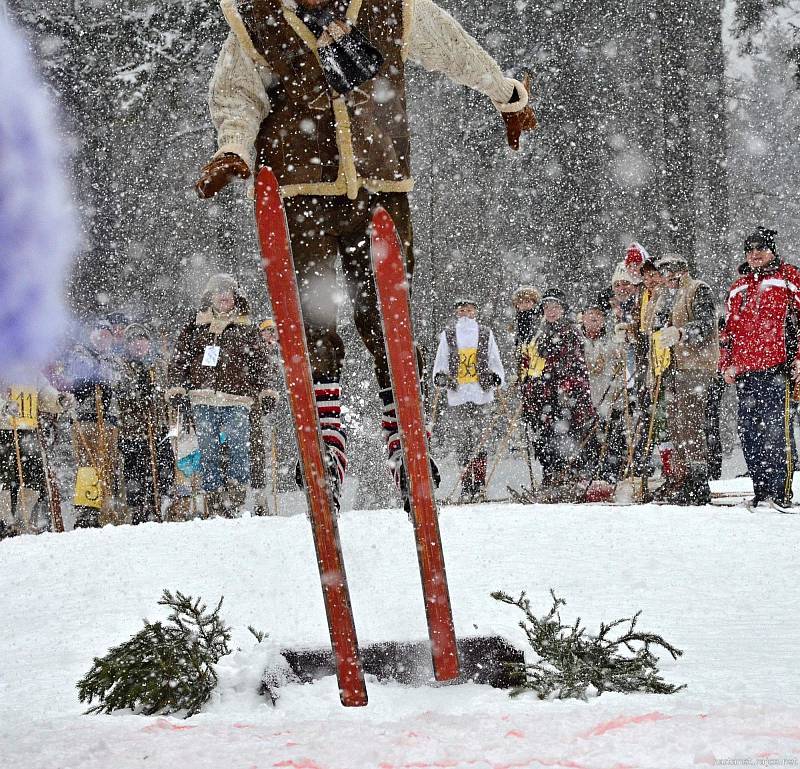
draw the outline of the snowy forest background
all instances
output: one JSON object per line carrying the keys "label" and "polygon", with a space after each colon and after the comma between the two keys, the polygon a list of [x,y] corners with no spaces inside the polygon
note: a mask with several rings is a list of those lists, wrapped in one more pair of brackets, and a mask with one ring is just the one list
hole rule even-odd
{"label": "snowy forest background", "polygon": [[[541,128],[515,155],[506,146],[502,122],[487,99],[410,64],[408,71],[416,189],[413,195],[417,264],[414,299],[418,338],[429,353],[457,295],[471,295],[483,306],[482,317],[499,331],[510,321],[509,295],[520,282],[562,287],[576,306],[606,285],[628,242],[639,240],[654,255],[676,250],[689,257],[722,298],[742,256],[741,239],[759,223],[778,229],[778,246],[791,261],[799,246],[800,0],[496,0],[490,3],[440,0],[512,75],[530,71]],[[257,254],[250,202],[236,185],[211,202],[199,202],[191,188],[198,170],[216,149],[206,103],[207,84],[226,28],[216,1],[7,0],[7,11],[28,36],[61,111],[73,160],[72,177],[81,205],[85,238],[70,288],[71,303],[79,316],[116,308],[174,330],[188,317],[209,274],[220,269],[239,274],[259,314],[269,310]],[[372,369],[360,344],[355,342],[349,305],[340,313],[350,361],[348,377],[365,387]]]}
{"label": "snowy forest background", "polygon": [[[532,72],[541,129],[516,155],[505,146],[502,122],[485,98],[413,66],[409,66],[416,188],[414,196],[418,272],[415,300],[421,335],[432,334],[445,321],[454,291],[471,294],[486,306],[485,319],[497,322],[508,310],[508,295],[519,282],[560,285],[578,303],[604,285],[629,240],[639,240],[655,255],[671,249],[696,260],[700,275],[723,291],[741,256],[741,237],[757,223],[776,227],[784,253],[791,258],[800,237],[797,142],[800,125],[800,0],[549,0],[504,0],[482,5],[464,0],[440,0],[505,67]],[[133,315],[153,314],[171,325],[189,311],[208,273],[218,268],[240,272],[260,310],[266,310],[249,203],[235,187],[210,203],[197,201],[191,186],[198,170],[216,148],[206,105],[207,82],[226,29],[216,1],[107,2],[99,0],[8,0],[8,12],[27,33],[64,114],[74,159],[73,178],[82,206],[85,241],[70,290],[74,306],[83,312],[124,305]]]}

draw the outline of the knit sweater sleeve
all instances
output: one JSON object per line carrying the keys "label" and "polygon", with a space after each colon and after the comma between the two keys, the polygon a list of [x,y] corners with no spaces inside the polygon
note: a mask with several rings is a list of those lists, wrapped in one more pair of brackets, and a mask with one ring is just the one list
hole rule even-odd
{"label": "knit sweater sleeve", "polygon": [[[489,97],[499,111],[519,111],[527,105],[528,95],[523,85],[515,80],[504,76],[499,66],[474,38],[468,34],[454,18],[431,0],[414,0],[411,26],[407,50],[408,57],[429,71],[442,72],[455,82],[480,92]],[[516,87],[518,100],[510,103]]]}
{"label": "knit sweater sleeve", "polygon": [[254,145],[261,123],[269,112],[270,104],[265,87],[273,75],[262,65],[257,65],[243,48],[235,33],[230,32],[219,54],[209,89],[209,105],[212,121],[217,131],[218,149],[215,157],[225,153],[235,153],[245,160],[251,170],[254,166]]}

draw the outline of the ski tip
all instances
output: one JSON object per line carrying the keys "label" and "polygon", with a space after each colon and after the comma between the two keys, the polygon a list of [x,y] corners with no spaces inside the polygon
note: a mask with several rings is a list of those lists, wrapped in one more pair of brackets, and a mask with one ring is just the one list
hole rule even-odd
{"label": "ski tip", "polygon": [[388,212],[381,206],[377,206],[372,216],[372,230],[370,240],[371,252],[373,263],[377,268],[392,255],[395,246],[399,241],[394,223]]}
{"label": "ski tip", "polygon": [[374,226],[385,226],[388,224],[394,225],[390,216],[384,207],[379,205],[374,209],[372,217],[372,222]]}
{"label": "ski tip", "polygon": [[269,167],[262,167],[259,172],[256,181],[256,195],[257,199],[261,199],[266,196],[274,193],[279,195],[280,189],[277,179]]}

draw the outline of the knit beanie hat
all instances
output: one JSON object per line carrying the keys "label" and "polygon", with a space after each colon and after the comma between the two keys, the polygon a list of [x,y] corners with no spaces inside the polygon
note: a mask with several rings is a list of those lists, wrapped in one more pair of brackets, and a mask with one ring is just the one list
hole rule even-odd
{"label": "knit beanie hat", "polygon": [[550,288],[543,293],[541,301],[543,306],[547,302],[555,302],[561,305],[565,312],[569,309],[569,307],[564,294],[560,289]]}
{"label": "knit beanie hat", "polygon": [[628,246],[624,260],[624,263],[627,268],[636,268],[641,266],[646,261],[650,259],[649,255],[645,248],[639,243],[634,241]]}
{"label": "knit beanie hat", "polygon": [[758,226],[754,232],[745,239],[744,244],[744,252],[755,249],[772,251],[773,254],[778,255],[775,239],[777,231],[768,229],[762,226]]}

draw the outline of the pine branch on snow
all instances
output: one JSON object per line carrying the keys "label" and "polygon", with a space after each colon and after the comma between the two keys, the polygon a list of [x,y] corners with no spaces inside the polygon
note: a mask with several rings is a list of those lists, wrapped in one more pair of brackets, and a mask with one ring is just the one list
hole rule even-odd
{"label": "pine branch on snow", "polygon": [[207,614],[207,606],[198,599],[165,590],[158,603],[173,608],[166,623],[144,621],[144,628],[127,641],[112,649],[102,658],[95,658],[92,668],[77,684],[80,702],[99,700],[86,713],[110,713],[115,710],[128,709],[147,715],[160,714],[165,715],[185,711],[186,718],[196,713],[207,701],[217,683],[217,675],[214,666],[222,656],[229,654],[230,630],[220,618],[221,599],[213,611]]}
{"label": "pine branch on snow", "polygon": [[497,600],[519,608],[526,617],[519,623],[539,660],[534,663],[509,663],[518,685],[510,692],[513,697],[527,691],[534,691],[540,699],[587,698],[593,694],[599,695],[607,691],[628,693],[639,692],[670,694],[685,688],[664,682],[657,668],[658,658],[651,652],[651,647],[662,647],[675,659],[684,653],[658,635],[636,630],[640,611],[630,618],[619,619],[609,624],[602,623],[597,635],[588,634],[578,618],[572,626],[562,625],[559,608],[567,603],[551,590],[553,604],[548,614],[538,619],[532,612],[525,591],[516,599],[500,591],[490,594]]}

